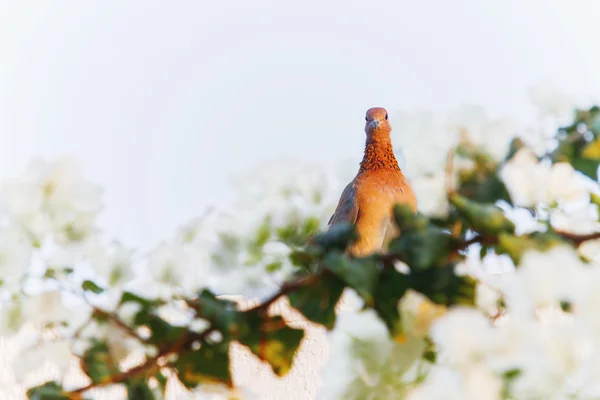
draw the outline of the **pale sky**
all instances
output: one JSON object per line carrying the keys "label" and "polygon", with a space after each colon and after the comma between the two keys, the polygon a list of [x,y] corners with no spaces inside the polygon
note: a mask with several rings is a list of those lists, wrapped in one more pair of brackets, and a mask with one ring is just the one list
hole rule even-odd
{"label": "pale sky", "polygon": [[206,206],[230,198],[229,178],[267,160],[286,158],[327,163],[345,157],[361,158],[364,136],[362,129],[365,109],[383,105],[392,113],[401,109],[453,107],[465,102],[483,105],[491,111],[526,118],[533,113],[527,97],[527,87],[545,80],[570,93],[600,95],[600,54],[596,40],[600,35],[600,1],[520,0],[493,2],[477,0],[313,1],[286,2],[274,0],[191,1],[103,0],[79,2],[19,1],[0,0],[0,131],[4,144],[0,149],[0,177],[16,175],[33,156],[54,157],[71,154],[80,158],[86,176],[104,186],[106,207],[101,224],[131,245],[146,247],[169,235],[176,226],[203,211]]}

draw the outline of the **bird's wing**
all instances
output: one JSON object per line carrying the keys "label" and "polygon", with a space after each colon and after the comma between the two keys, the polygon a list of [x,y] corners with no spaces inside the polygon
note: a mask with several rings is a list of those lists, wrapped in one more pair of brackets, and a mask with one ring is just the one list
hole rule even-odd
{"label": "bird's wing", "polygon": [[355,225],[358,215],[359,209],[356,197],[356,191],[354,185],[354,181],[352,181],[344,189],[335,211],[328,222],[328,226],[331,226],[341,222],[347,222]]}

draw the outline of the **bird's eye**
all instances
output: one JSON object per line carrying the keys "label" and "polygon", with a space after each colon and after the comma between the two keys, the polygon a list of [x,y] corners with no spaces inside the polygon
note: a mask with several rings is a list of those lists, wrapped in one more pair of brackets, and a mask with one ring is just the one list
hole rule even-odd
{"label": "bird's eye", "polygon": [[385,119],[386,120],[388,120],[388,115],[386,112]]}
{"label": "bird's eye", "polygon": [[368,117],[366,116],[365,116],[365,121],[369,122],[368,121]]}

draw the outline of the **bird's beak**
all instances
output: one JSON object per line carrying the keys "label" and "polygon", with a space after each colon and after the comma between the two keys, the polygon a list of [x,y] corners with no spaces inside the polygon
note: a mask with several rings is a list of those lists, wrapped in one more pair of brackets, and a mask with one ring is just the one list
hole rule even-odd
{"label": "bird's beak", "polygon": [[378,120],[373,120],[372,122],[371,120],[370,126],[372,129],[376,129],[379,125],[380,121]]}

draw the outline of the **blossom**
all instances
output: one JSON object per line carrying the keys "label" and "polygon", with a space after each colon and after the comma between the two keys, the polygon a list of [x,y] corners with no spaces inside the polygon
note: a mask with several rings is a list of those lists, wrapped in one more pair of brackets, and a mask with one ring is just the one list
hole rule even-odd
{"label": "blossom", "polygon": [[32,256],[32,250],[31,243],[25,235],[20,230],[10,227],[0,231],[0,278],[4,284],[13,285],[19,281],[25,274],[28,271]]}
{"label": "blossom", "polygon": [[501,400],[500,396],[502,387],[502,382],[500,378],[489,370],[481,366],[472,366],[460,371],[445,367],[434,368],[424,383],[412,391],[406,399],[410,400]]}
{"label": "blossom", "polygon": [[431,329],[431,336],[435,343],[439,346],[441,354],[453,365],[467,365],[478,361],[483,358],[491,346],[491,329],[488,319],[480,313],[475,310],[466,308],[455,308],[442,317],[435,321]]}
{"label": "blossom", "polygon": [[139,353],[144,350],[144,346],[138,339],[110,320],[105,320],[101,321],[95,320],[91,320],[80,331],[74,342],[73,350],[76,355],[81,356],[93,345],[101,341],[106,344],[108,351],[114,362],[119,363],[123,362],[135,353]]}
{"label": "blossom", "polygon": [[600,265],[600,239],[596,239],[594,240],[589,240],[582,243],[577,249],[580,256],[582,256],[586,261],[591,262],[597,265]]}
{"label": "blossom", "polygon": [[420,337],[424,337],[429,333],[429,329],[436,319],[445,314],[447,310],[445,306],[435,304],[424,295],[409,289],[399,302],[398,307],[402,322],[405,335],[410,335]]}
{"label": "blossom", "polygon": [[504,209],[504,215],[516,225],[515,234],[520,235],[536,232],[542,232],[546,231],[546,225],[539,219],[532,215],[530,211],[526,209],[522,208],[508,208],[508,207]]}
{"label": "blossom", "polygon": [[397,112],[392,119],[393,123],[392,140],[396,143],[400,143],[403,150],[407,176],[414,177],[425,175],[435,175],[444,169],[448,152],[459,142],[459,134],[449,131],[443,115],[428,110],[420,110],[413,112]]}
{"label": "blossom", "polygon": [[516,125],[512,120],[505,118],[492,119],[487,116],[483,107],[475,106],[463,105],[451,113],[448,117],[448,130],[459,136],[461,141],[473,144],[490,155],[496,160],[501,160],[507,156],[510,142],[516,135]]}
{"label": "blossom", "polygon": [[566,123],[573,116],[573,112],[575,105],[574,99],[564,93],[557,87],[546,83],[535,85],[529,89],[529,95],[532,102],[538,109],[542,115],[555,118],[558,122],[560,124]]}
{"label": "blossom", "polygon": [[598,212],[598,206],[591,204],[587,204],[570,210],[555,208],[550,210],[550,221],[553,228],[557,230],[577,234],[588,234],[598,231],[600,227]]}
{"label": "blossom", "polygon": [[540,203],[544,203],[550,205],[558,201],[576,201],[586,194],[586,190],[572,166],[567,163],[556,163],[552,165],[543,162],[539,162],[529,149],[523,148],[517,152],[505,166],[500,170],[500,176],[507,188],[514,204],[521,207],[533,207]]}
{"label": "blossom", "polygon": [[418,210],[424,214],[431,217],[443,218],[447,216],[450,210],[450,205],[448,201],[445,176],[442,174],[435,174],[437,175],[425,176],[421,176],[411,181],[411,185],[417,199]]}
{"label": "blossom", "polygon": [[26,316],[23,311],[23,301],[21,296],[13,295],[9,301],[4,301],[0,310],[0,337],[10,337],[20,330],[21,326],[26,322]]}
{"label": "blossom", "polygon": [[547,307],[556,306],[561,302],[572,302],[576,293],[580,290],[584,275],[585,264],[579,259],[576,251],[566,245],[556,246],[544,252],[531,249],[523,254],[520,265],[515,274],[505,289],[507,305],[512,312],[521,312],[530,313],[537,307]]}
{"label": "blossom", "polygon": [[334,329],[330,335],[331,351],[330,357],[323,369],[323,379],[324,385],[319,393],[318,398],[327,399],[363,399],[372,396],[376,398],[389,398],[389,396],[400,396],[408,387],[407,378],[403,375],[410,375],[411,368],[424,349],[424,343],[421,339],[414,337],[403,344],[393,342],[390,338],[386,327],[372,310],[358,312],[347,312],[341,313]]}
{"label": "blossom", "polygon": [[23,311],[25,316],[25,320],[34,324],[40,328],[44,328],[50,324],[67,323],[74,320],[77,314],[64,305],[62,290],[48,290],[26,298],[23,304]]}
{"label": "blossom", "polygon": [[19,178],[4,181],[1,188],[4,205],[12,218],[28,230],[37,242],[41,242],[47,234],[53,233],[58,241],[64,242],[78,241],[85,237],[93,230],[95,218],[102,209],[101,197],[102,191],[100,187],[84,179],[80,176],[78,164],[74,159],[65,158],[52,163],[37,159],[29,163],[23,175]]}
{"label": "blossom", "polygon": [[198,249],[179,243],[174,240],[170,240],[160,244],[150,253],[147,268],[149,274],[156,282],[177,287],[181,287],[188,293],[192,293],[203,286],[203,280],[208,278],[202,274],[206,265],[207,257]]}
{"label": "blossom", "polygon": [[27,374],[47,363],[58,369],[58,376],[63,377],[69,368],[74,357],[71,353],[68,340],[38,340],[35,344],[28,346],[21,350],[19,355],[14,361],[12,368],[14,374],[17,381],[23,381]]}
{"label": "blossom", "polygon": [[132,251],[126,248],[119,241],[112,241],[106,245],[97,237],[93,237],[85,243],[82,252],[85,257],[90,263],[95,272],[101,277],[106,280],[109,285],[117,285],[128,281],[133,278],[132,262]]}

